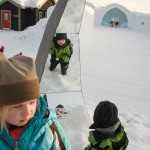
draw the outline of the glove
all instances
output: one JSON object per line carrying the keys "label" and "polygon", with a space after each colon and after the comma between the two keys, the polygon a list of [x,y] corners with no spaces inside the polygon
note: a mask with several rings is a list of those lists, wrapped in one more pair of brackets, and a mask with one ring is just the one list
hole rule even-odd
{"label": "glove", "polygon": [[52,54],[51,57],[52,58],[56,59],[56,55],[54,54]]}

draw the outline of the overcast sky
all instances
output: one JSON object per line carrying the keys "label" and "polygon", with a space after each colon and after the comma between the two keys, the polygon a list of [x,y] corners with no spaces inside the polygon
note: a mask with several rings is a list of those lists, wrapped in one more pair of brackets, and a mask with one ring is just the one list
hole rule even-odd
{"label": "overcast sky", "polygon": [[101,6],[105,6],[109,4],[116,3],[123,5],[123,6],[132,11],[147,13],[150,13],[150,0],[88,0],[86,1],[92,2],[96,4]]}

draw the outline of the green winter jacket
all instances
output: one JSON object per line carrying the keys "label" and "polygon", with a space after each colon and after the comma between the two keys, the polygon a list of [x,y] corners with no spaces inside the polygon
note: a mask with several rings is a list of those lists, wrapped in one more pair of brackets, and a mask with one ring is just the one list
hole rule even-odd
{"label": "green winter jacket", "polygon": [[58,47],[57,43],[56,43],[55,39],[54,39],[51,44],[50,50],[50,54],[53,55],[55,55],[56,59],[59,58],[60,59],[61,58],[64,63],[69,62],[70,58],[72,54],[72,49],[73,45],[69,39],[68,39],[67,43],[63,46],[62,47]]}
{"label": "green winter jacket", "polygon": [[[66,137],[62,128],[60,124],[58,123],[56,113],[51,110],[47,108],[47,105],[45,100],[41,97],[40,98],[38,101],[38,107],[34,117],[30,119],[25,129],[19,138],[18,141],[14,141],[14,140],[6,130],[3,130],[0,134],[0,150],[58,150],[58,144],[55,140],[55,137],[53,136],[51,131],[52,131],[50,127],[52,123],[54,123],[58,130],[63,143],[65,147],[66,148],[60,149],[63,150],[71,150],[71,148]],[[45,116],[45,115],[48,109],[49,115]]]}
{"label": "green winter jacket", "polygon": [[93,130],[95,131],[91,131],[90,130],[89,135],[88,139],[90,143],[85,149],[86,150],[125,150],[127,146],[129,141],[128,140],[127,136],[124,130],[124,128],[121,124],[119,128],[117,131],[114,135],[110,136],[109,134],[105,135],[104,133],[100,133],[99,131]]}

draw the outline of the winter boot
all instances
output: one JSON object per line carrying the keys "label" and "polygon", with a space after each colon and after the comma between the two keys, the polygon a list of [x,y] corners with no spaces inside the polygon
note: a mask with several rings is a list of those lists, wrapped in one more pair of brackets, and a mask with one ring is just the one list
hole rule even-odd
{"label": "winter boot", "polygon": [[53,67],[52,65],[50,65],[49,70],[52,71],[57,67]]}
{"label": "winter boot", "polygon": [[61,71],[62,75],[66,75],[67,74],[68,64],[69,63],[62,63],[61,66]]}
{"label": "winter boot", "polygon": [[50,64],[49,70],[52,71],[56,68],[59,63],[58,61],[51,61],[51,66]]}
{"label": "winter boot", "polygon": [[67,73],[67,71],[65,70],[61,70],[62,75],[66,75]]}

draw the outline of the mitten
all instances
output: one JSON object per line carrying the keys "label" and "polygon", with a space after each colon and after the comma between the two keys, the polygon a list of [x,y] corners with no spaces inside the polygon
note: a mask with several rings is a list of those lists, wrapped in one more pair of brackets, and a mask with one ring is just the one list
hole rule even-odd
{"label": "mitten", "polygon": [[56,56],[57,55],[53,54],[52,53],[51,58],[55,58],[56,60]]}

